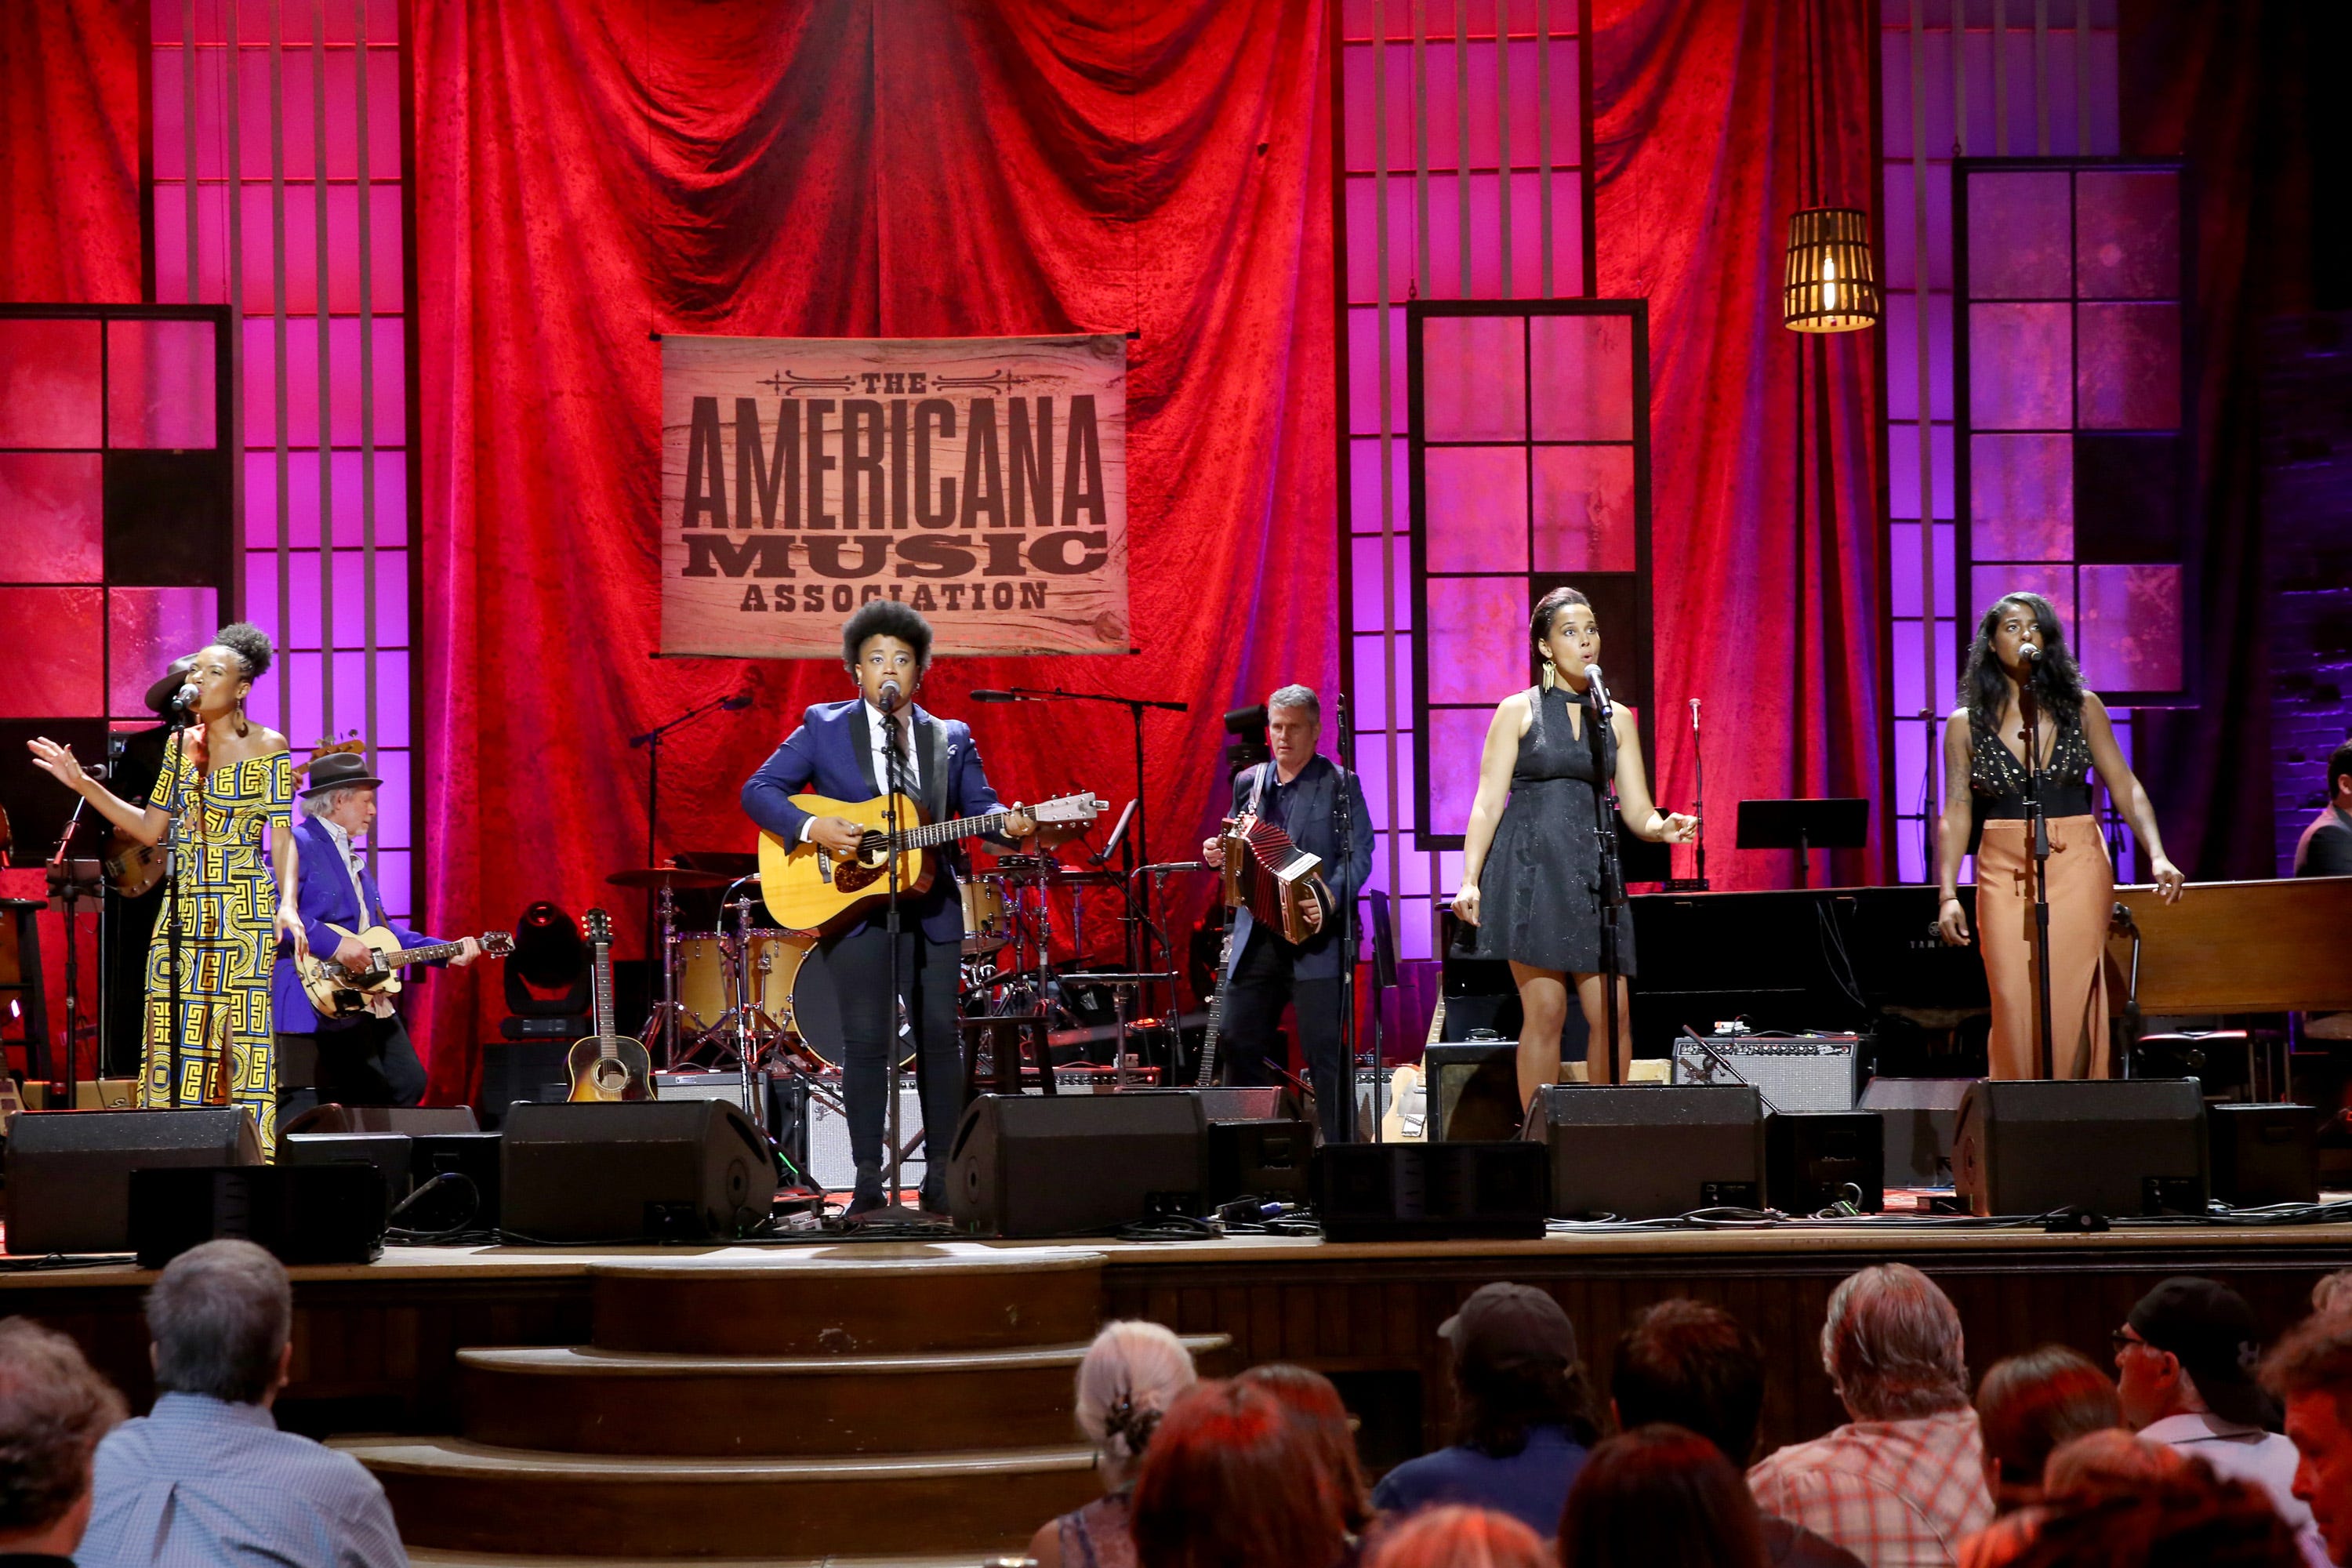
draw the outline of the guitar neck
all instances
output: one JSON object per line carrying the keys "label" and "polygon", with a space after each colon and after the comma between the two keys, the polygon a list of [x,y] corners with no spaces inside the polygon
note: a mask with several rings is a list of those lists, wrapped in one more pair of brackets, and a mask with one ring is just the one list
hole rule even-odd
{"label": "guitar neck", "polygon": [[1223,1007],[1227,972],[1231,963],[1233,934],[1230,922],[1222,942],[1214,985],[1212,990],[1208,1016],[1196,1078],[1196,1088],[1212,1087],[1222,1026]]}
{"label": "guitar neck", "polygon": [[601,1058],[609,1058],[617,1056],[611,982],[608,942],[594,942],[593,945],[593,1023]]}
{"label": "guitar neck", "polygon": [[932,847],[965,837],[985,836],[1002,827],[1013,814],[1008,810],[990,814],[956,818],[901,831],[896,837],[901,848],[919,848]]}
{"label": "guitar neck", "polygon": [[462,951],[463,942],[455,942],[431,944],[415,948],[399,950],[380,954],[380,963],[386,968],[397,968],[412,964],[436,962],[455,956]]}

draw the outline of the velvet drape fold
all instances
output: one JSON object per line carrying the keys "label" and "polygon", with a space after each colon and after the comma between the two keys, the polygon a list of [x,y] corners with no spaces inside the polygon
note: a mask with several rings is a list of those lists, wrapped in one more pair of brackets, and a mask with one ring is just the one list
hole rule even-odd
{"label": "velvet drape fold", "polygon": [[142,221],[141,183],[143,64],[149,49],[146,0],[41,0],[0,6],[0,303],[137,303],[142,300]]}
{"label": "velvet drape fold", "polygon": [[[1190,716],[1146,721],[1153,853],[1187,855],[1220,773],[1214,716],[1286,680],[1336,681],[1334,368],[1328,29],[1323,0],[1209,0],[1079,7],[924,0],[656,0],[635,5],[418,0],[412,39],[424,518],[427,918],[436,931],[506,925],[532,899],[612,908],[634,952],[643,903],[603,880],[646,852],[646,763],[627,738],[709,697],[744,687],[756,705],[681,731],[666,746],[657,852],[751,846],[736,790],[810,703],[848,693],[838,664],[656,660],[657,334],[922,336],[1129,330],[1132,658],[951,661],[934,675],[925,700],[960,717],[971,687],[1057,685],[1190,702]],[[1116,708],[1037,704],[971,713],[992,780],[1007,798],[1035,798],[1080,784],[1118,803],[1132,792],[1129,729]],[[428,1047],[436,1100],[464,1099],[501,1003],[473,973],[436,981]]]}

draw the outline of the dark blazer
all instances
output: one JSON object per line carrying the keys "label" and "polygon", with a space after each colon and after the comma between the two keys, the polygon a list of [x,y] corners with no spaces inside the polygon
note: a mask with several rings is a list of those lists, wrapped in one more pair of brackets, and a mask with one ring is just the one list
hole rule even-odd
{"label": "dark blazer", "polygon": [[2294,859],[2295,877],[2352,875],[2352,816],[2331,805],[2321,810],[2301,836]]}
{"label": "dark blazer", "polygon": [[[368,902],[367,912],[361,911],[341,852],[327,826],[315,818],[299,815],[294,832],[298,859],[297,906],[312,954],[330,958],[340,939],[326,925],[330,921],[353,932],[379,923],[393,931],[403,948],[430,945],[433,938],[384,918],[382,896],[372,873],[362,868],[360,874]],[[280,939],[273,973],[274,1030],[284,1033],[307,1034],[349,1026],[358,1019],[322,1019],[310,1005],[292,961],[290,945]]]}
{"label": "dark blazer", "polygon": [[[872,732],[867,706],[860,698],[808,707],[798,728],[741,788],[742,808],[761,827],[793,844],[811,816],[792,798],[803,788],[848,804],[876,799],[885,792],[875,773]],[[920,800],[926,822],[1001,810],[1001,802],[989,784],[967,724],[936,719],[919,707],[912,707],[913,741],[920,774]],[[918,918],[927,937],[934,942],[961,942],[963,916],[958,893],[957,856],[940,853],[929,889],[902,908]],[[934,765],[944,742],[945,767]]]}
{"label": "dark blazer", "polygon": [[[1299,848],[1322,858],[1319,873],[1336,899],[1363,891],[1370,872],[1375,835],[1359,776],[1346,773],[1351,816],[1352,852],[1341,865],[1337,815],[1341,768],[1318,754],[1303,769],[1295,784],[1286,831]],[[1297,948],[1292,973],[1295,979],[1337,979],[1341,972],[1341,958],[1336,940],[1339,923],[1337,910],[1328,910],[1324,928]],[[1261,790],[1272,788],[1275,763],[1267,762],[1244,770],[1234,778],[1233,809],[1237,813],[1246,808]],[[1232,952],[1236,964],[1256,923],[1247,909],[1237,910]],[[1359,929],[1359,952],[1363,951],[1363,934]]]}

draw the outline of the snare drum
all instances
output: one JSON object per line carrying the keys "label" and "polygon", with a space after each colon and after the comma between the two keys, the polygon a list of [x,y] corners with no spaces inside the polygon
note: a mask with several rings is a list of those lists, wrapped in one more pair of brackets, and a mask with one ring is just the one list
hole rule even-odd
{"label": "snare drum", "polygon": [[[734,938],[713,932],[686,932],[678,936],[679,976],[677,995],[688,1029],[699,1033],[716,1027],[733,1004],[734,992],[728,971],[727,951]],[[752,1006],[772,1025],[782,1025],[789,1016],[794,977],[813,940],[803,933],[757,928],[751,931],[750,990]]]}
{"label": "snare drum", "polygon": [[1011,942],[1013,932],[1002,888],[996,880],[977,879],[961,882],[961,900],[964,920],[964,931],[961,952],[969,956],[994,952]]}

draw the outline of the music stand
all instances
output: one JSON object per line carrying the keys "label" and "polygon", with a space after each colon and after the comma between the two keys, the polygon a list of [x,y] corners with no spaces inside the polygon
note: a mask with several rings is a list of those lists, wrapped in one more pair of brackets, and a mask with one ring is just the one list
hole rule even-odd
{"label": "music stand", "polygon": [[1739,849],[1794,849],[1798,851],[1798,888],[1809,888],[1810,853],[1815,849],[1862,848],[1867,841],[1869,802],[1864,797],[1741,800],[1738,805],[1736,845]]}

